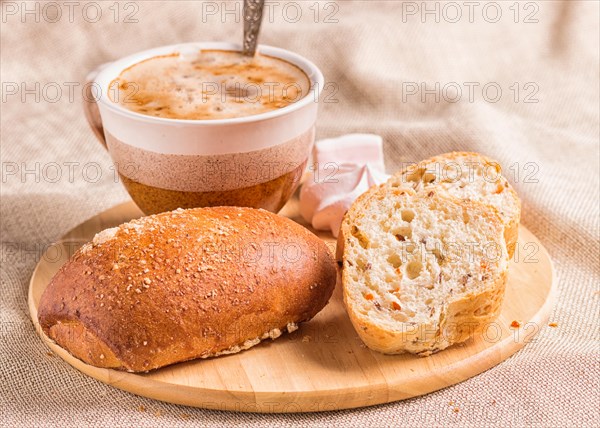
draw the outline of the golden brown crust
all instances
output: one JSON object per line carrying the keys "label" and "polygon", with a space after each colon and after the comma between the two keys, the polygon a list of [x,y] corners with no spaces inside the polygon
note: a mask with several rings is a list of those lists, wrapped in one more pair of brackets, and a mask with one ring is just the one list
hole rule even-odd
{"label": "golden brown crust", "polygon": [[519,230],[520,219],[521,203],[515,191],[511,188],[511,192],[514,193],[514,196],[518,204],[518,215],[512,218],[510,222],[505,223],[505,228],[504,235],[508,253],[509,259],[512,259],[517,245]]}
{"label": "golden brown crust", "polygon": [[87,363],[98,367],[111,368],[120,368],[122,364],[111,349],[102,341],[101,341],[92,333],[79,321],[69,321],[59,322],[51,326],[46,334],[62,347],[66,349],[73,355],[79,359]]}
{"label": "golden brown crust", "polygon": [[95,244],[87,244],[55,275],[41,298],[38,319],[46,334],[77,357],[90,364],[133,371],[147,371],[185,360],[237,351],[256,344],[262,338],[277,336],[288,327],[292,330],[296,323],[309,320],[326,305],[335,287],[336,265],[325,243],[304,228],[288,219],[260,210],[232,207],[218,207],[169,212],[148,217],[122,225],[117,230],[98,235]]}

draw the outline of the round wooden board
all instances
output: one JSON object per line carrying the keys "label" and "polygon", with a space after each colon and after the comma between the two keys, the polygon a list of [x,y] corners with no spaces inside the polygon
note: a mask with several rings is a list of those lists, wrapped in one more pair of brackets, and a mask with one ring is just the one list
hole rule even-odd
{"label": "round wooden board", "polygon": [[[363,345],[353,328],[343,306],[339,281],[331,301],[321,313],[294,333],[285,335],[275,341],[264,342],[250,350],[232,355],[177,364],[146,374],[135,374],[90,366],[73,357],[45,336],[37,321],[37,309],[41,295],[54,274],[79,246],[88,241],[100,230],[117,225],[143,215],[131,201],[115,207],[94,217],[73,229],[59,242],[49,247],[35,269],[30,283],[29,296],[30,314],[39,334],[54,352],[78,370],[101,381],[132,393],[172,403],[215,409],[251,412],[308,412],[360,407],[400,400],[428,393],[457,383],[483,372],[506,359],[526,344],[547,322],[556,293],[552,263],[545,249],[533,234],[521,226],[516,256],[511,263],[502,314],[497,321],[468,342],[424,358],[411,355],[388,356],[370,350]],[[281,213],[303,224],[298,214],[298,202],[294,198]],[[317,233],[335,249],[335,241],[330,234]],[[521,328],[509,327],[514,320],[520,322]]]}

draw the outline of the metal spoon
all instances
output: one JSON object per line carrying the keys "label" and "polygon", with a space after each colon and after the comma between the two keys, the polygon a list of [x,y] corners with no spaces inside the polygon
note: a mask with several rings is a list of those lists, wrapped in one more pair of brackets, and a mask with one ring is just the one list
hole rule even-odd
{"label": "metal spoon", "polygon": [[244,55],[253,57],[256,51],[258,36],[262,20],[264,0],[244,0],[243,14],[244,24],[244,31],[243,48],[242,52]]}

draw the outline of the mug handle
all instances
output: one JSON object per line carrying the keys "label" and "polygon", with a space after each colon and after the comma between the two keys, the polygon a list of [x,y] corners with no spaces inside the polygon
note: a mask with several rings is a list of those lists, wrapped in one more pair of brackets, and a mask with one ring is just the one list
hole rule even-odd
{"label": "mug handle", "polygon": [[111,63],[104,63],[91,72],[86,76],[84,88],[85,93],[83,99],[83,105],[84,113],[89,125],[101,144],[107,149],[107,145],[100,113],[95,97],[92,91],[93,82],[100,71]]}

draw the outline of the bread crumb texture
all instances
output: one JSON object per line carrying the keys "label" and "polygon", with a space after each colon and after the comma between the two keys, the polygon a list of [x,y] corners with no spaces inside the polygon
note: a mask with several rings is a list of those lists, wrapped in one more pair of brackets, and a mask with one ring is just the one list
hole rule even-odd
{"label": "bread crumb texture", "polygon": [[499,313],[504,291],[508,259],[503,233],[503,222],[496,211],[481,203],[458,199],[432,188],[420,191],[383,185],[372,189],[357,200],[345,217],[342,227],[344,247],[343,282],[345,303],[357,332],[370,348],[387,353],[411,352],[427,355],[467,339],[485,323],[494,320]]}
{"label": "bread crumb texture", "polygon": [[502,174],[502,169],[499,162],[477,153],[467,152],[452,152],[433,157],[413,165],[409,165],[389,180],[387,184],[393,187],[407,187],[417,191],[441,191],[463,201],[476,201],[487,205],[495,209],[499,214],[505,226],[505,238],[509,257],[513,256],[518,236],[518,226],[520,221],[521,203],[517,194],[508,181]]}

